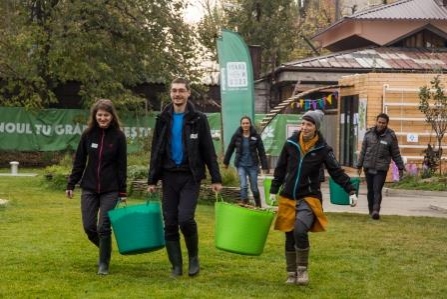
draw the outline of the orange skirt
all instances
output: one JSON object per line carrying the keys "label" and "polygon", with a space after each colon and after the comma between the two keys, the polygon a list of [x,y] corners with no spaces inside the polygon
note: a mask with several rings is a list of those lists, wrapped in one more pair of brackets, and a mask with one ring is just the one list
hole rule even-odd
{"label": "orange skirt", "polygon": [[[274,229],[284,232],[288,232],[293,230],[295,223],[296,219],[296,201],[280,196],[279,197],[278,206],[278,210],[275,222]],[[321,201],[317,198],[311,197],[305,197],[304,199],[311,209],[315,216],[315,220],[310,230],[312,232],[320,232],[325,231],[328,223],[327,219],[323,212]]]}

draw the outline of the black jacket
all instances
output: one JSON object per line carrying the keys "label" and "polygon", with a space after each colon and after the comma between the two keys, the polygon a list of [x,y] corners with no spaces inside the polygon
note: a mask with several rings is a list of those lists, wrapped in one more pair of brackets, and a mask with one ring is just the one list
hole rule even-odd
{"label": "black jacket", "polygon": [[348,193],[357,189],[350,183],[350,178],[340,166],[334,155],[332,148],[327,144],[322,135],[318,131],[319,139],[312,149],[304,155],[301,154],[301,149],[299,143],[299,133],[292,135],[286,142],[283,147],[274,172],[270,193],[277,194],[282,185],[282,190],[280,194],[285,197],[292,199],[300,199],[307,196],[310,196],[322,199],[320,184],[321,175],[320,174],[321,166],[324,165],[332,179],[338,184]]}
{"label": "black jacket", "polygon": [[120,130],[113,128],[102,129],[95,126],[90,132],[84,132],[81,137],[75,156],[72,172],[68,179],[67,190],[74,190],[76,184],[80,181],[81,188],[99,193],[118,191],[120,196],[126,197],[127,163],[127,146],[125,134]]}
{"label": "black jacket", "polygon": [[358,162],[357,164],[357,168],[373,169],[383,171],[388,171],[391,159],[395,162],[399,170],[403,170],[405,167],[400,152],[396,135],[394,131],[388,128],[381,133],[377,133],[376,127],[372,127],[366,132],[363,140]]}
{"label": "black jacket", "polygon": [[[262,169],[267,170],[268,168],[268,164],[263,143],[260,135],[256,131],[253,127],[250,127],[249,146],[250,155],[255,167],[258,166],[260,160]],[[242,146],[243,134],[242,129],[243,128],[239,127],[234,134],[228,146],[227,150],[225,154],[223,163],[228,166],[232,155],[235,150],[236,152],[234,163],[237,168],[239,165],[242,153]]]}
{"label": "black jacket", "polygon": [[210,174],[212,183],[221,183],[221,178],[216,155],[208,121],[206,115],[196,110],[192,103],[187,102],[187,105],[184,118],[183,131],[183,150],[184,156],[183,163],[177,168],[170,155],[171,128],[172,124],[173,107],[171,103],[157,116],[152,143],[149,173],[148,174],[148,185],[156,185],[158,180],[162,179],[162,175],[163,171],[187,171],[191,172],[196,182],[199,182],[205,178],[205,164]]}

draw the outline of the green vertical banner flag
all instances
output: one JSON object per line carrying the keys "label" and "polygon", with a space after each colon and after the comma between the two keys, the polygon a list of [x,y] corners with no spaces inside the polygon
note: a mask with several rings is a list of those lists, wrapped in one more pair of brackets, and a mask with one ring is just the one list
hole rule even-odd
{"label": "green vertical banner flag", "polygon": [[245,115],[249,116],[254,123],[254,95],[253,72],[251,59],[248,47],[240,35],[234,32],[226,30],[222,30],[221,37],[217,39],[217,46],[220,71],[220,86],[222,109],[223,143],[225,151],[230,141],[232,136],[236,130],[240,125],[240,118]]}

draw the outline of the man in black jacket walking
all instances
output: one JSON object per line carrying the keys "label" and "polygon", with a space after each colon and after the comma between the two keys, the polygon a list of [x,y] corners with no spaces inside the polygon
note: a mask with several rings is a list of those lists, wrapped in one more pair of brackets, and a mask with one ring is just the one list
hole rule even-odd
{"label": "man in black jacket walking", "polygon": [[382,190],[384,185],[391,160],[395,162],[399,170],[399,177],[402,178],[404,169],[404,164],[400,152],[396,135],[392,129],[388,128],[389,118],[387,114],[381,113],[376,118],[376,125],[368,130],[365,134],[362,144],[362,146],[357,165],[358,173],[360,176],[363,166],[367,184],[367,196],[369,213],[373,220],[378,220],[380,217],[380,208],[382,200]]}
{"label": "man in black jacket walking", "polygon": [[179,228],[184,237],[189,259],[189,266],[188,275],[193,276],[199,273],[200,269],[198,255],[198,235],[197,224],[195,220],[195,212],[198,200],[201,180],[205,178],[205,165],[208,169],[211,177],[213,191],[218,192],[221,188],[221,176],[207,118],[204,114],[196,110],[193,104],[187,101],[191,94],[189,82],[182,78],[176,78],[171,84],[170,94],[172,103],[167,106],[157,118],[153,137],[148,180],[148,192],[154,192],[157,182],[161,179],[163,192],[162,204],[165,229],[165,236],[167,253],[172,266],[172,276],[182,276],[182,257]]}

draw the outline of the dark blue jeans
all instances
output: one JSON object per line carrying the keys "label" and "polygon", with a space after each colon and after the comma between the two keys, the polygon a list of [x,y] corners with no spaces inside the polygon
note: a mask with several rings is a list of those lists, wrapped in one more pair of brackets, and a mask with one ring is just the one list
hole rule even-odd
{"label": "dark blue jeans", "polygon": [[99,237],[106,237],[111,235],[111,225],[108,213],[111,210],[115,207],[118,201],[118,192],[110,192],[98,194],[98,193],[87,190],[82,190],[81,197],[81,207],[83,227],[85,232],[87,235],[89,240],[97,246],[99,245]]}
{"label": "dark blue jeans", "polygon": [[370,214],[374,211],[380,212],[380,208],[382,200],[382,191],[387,175],[387,171],[377,171],[377,173],[370,173],[365,168],[365,173],[367,185],[367,195],[369,214]]}
{"label": "dark blue jeans", "polygon": [[162,201],[163,215],[165,227],[165,241],[176,241],[180,239],[179,228],[185,237],[191,237],[197,235],[198,231],[195,219],[195,213],[197,205],[200,188],[200,183],[195,182],[191,173],[187,172],[176,172],[164,171],[162,181],[163,194]]}
{"label": "dark blue jeans", "polygon": [[237,169],[240,182],[240,193],[241,199],[248,199],[248,185],[247,176],[248,178],[250,183],[250,187],[254,197],[259,199],[259,191],[257,179],[259,170],[258,166],[239,166]]}

